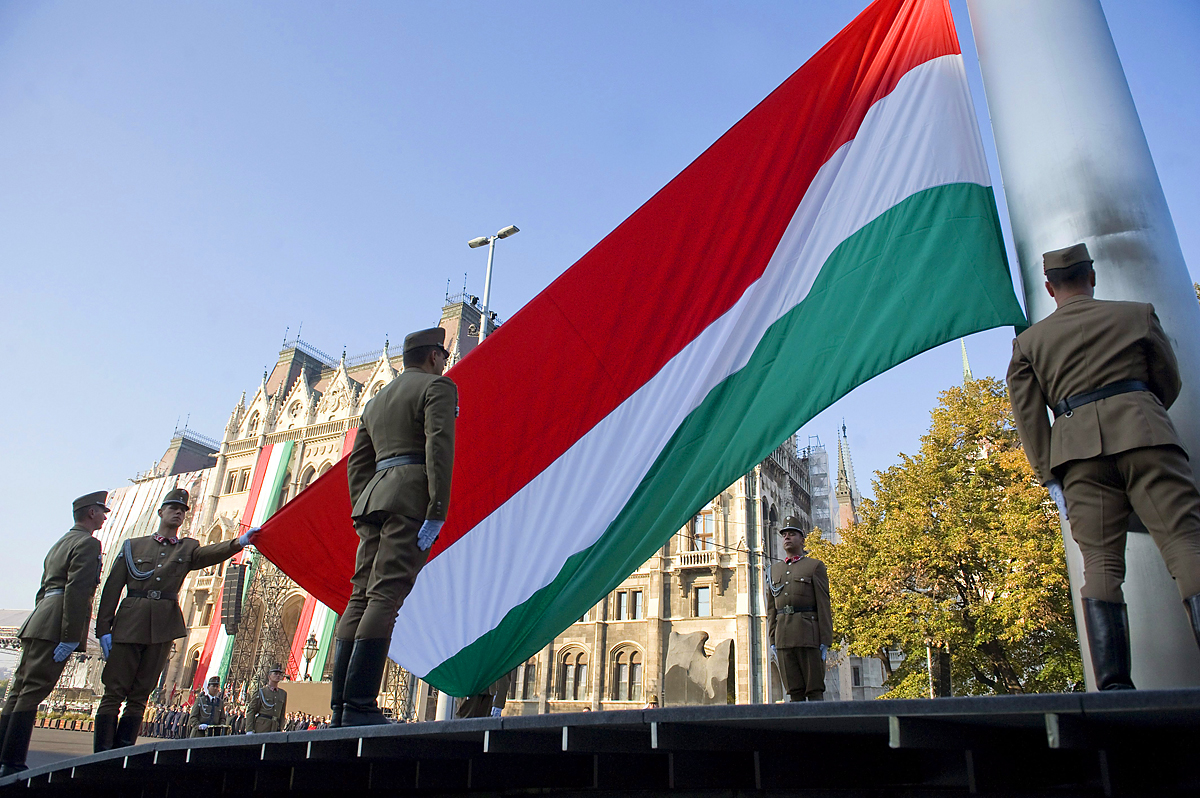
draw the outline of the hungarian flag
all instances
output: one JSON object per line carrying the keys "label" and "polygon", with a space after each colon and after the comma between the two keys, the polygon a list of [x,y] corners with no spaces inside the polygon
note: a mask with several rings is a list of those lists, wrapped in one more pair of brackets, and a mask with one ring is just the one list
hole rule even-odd
{"label": "hungarian flag", "polygon": [[[878,0],[659,192],[448,373],[459,387],[460,403],[450,513],[442,534],[397,619],[390,655],[408,670],[452,695],[474,694],[542,648],[642,564],[703,505],[751,468],[812,417],[857,385],[931,347],[983,329],[1025,323],[1011,284],[992,190],[953,22],[946,0]],[[263,531],[261,547],[289,575],[335,609],[346,602],[354,548],[343,465],[282,509]]]}

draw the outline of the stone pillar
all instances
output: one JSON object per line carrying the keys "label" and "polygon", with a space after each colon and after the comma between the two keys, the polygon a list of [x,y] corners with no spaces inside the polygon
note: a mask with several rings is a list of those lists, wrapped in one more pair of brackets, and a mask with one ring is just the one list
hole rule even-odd
{"label": "stone pillar", "polygon": [[[1151,155],[1099,0],[968,0],[1030,320],[1036,323],[1055,309],[1043,286],[1041,254],[1083,241],[1096,262],[1097,298],[1152,302],[1179,359],[1184,389],[1169,413],[1190,453],[1200,451],[1200,311]],[[1124,589],[1130,614],[1134,681],[1142,689],[1200,685],[1200,657],[1178,593],[1150,536],[1134,533],[1127,541],[1127,579]],[[1064,524],[1064,536],[1078,620],[1082,618],[1078,593],[1082,578],[1081,554]],[[1089,688],[1095,688],[1085,642],[1085,670]],[[1086,637],[1081,619],[1078,633],[1083,644]]]}

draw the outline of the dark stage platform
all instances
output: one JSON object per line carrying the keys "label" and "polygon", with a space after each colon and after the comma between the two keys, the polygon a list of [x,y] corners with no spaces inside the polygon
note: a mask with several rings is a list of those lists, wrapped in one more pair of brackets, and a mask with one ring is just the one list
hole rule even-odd
{"label": "dark stage platform", "polygon": [[160,742],[55,763],[0,782],[0,795],[185,796],[423,792],[431,794],[530,793],[580,794],[649,792],[703,795],[763,792],[848,796],[936,796],[982,793],[1009,795],[1157,795],[1200,791],[1200,689],[915,700],[674,708],[502,718]]}

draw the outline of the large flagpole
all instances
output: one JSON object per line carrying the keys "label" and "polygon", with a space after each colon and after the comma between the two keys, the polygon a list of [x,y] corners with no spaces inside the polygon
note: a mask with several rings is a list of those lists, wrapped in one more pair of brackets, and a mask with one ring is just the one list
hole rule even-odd
{"label": "large flagpole", "polygon": [[[1099,0],[968,0],[1030,320],[1036,323],[1055,309],[1042,284],[1041,253],[1084,241],[1095,260],[1098,298],[1152,302],[1178,357],[1184,389],[1169,413],[1198,468],[1200,447],[1200,311],[1175,230],[1141,124]],[[1200,685],[1200,656],[1178,593],[1149,534],[1128,536],[1125,594],[1130,614],[1134,683],[1143,689]],[[1082,575],[1081,554],[1064,524],[1064,536],[1088,687],[1094,689],[1079,598]]]}

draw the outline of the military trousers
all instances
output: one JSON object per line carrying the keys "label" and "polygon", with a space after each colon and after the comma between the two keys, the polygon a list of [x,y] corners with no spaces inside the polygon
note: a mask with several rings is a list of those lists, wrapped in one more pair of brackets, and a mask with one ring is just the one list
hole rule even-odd
{"label": "military trousers", "polygon": [[355,572],[352,578],[352,593],[338,626],[337,637],[341,639],[371,639],[390,638],[397,613],[411,590],[419,572],[427,561],[428,553],[417,548],[417,535],[423,521],[398,514],[375,512],[354,520],[355,528],[360,540],[356,556]]}
{"label": "military trousers", "polygon": [[792,701],[823,700],[825,688],[825,669],[819,647],[787,647],[776,649],[778,666],[785,689]]}
{"label": "military trousers", "polygon": [[1062,468],[1063,484],[1072,535],[1081,548],[1084,570],[1082,597],[1123,604],[1126,540],[1131,512],[1136,512],[1154,540],[1183,598],[1200,593],[1200,497],[1187,456],[1175,445],[1136,448],[1118,454],[1070,462]]}
{"label": "military trousers", "polygon": [[65,668],[67,659],[60,663],[53,660],[53,654],[58,642],[37,639],[23,638],[21,642],[21,658],[13,677],[3,709],[3,713],[34,711],[53,689]]}
{"label": "military trousers", "polygon": [[172,641],[162,643],[148,644],[114,643],[101,675],[101,680],[105,689],[96,714],[117,714],[123,701],[126,705],[125,713],[129,716],[140,716],[144,715],[149,694],[156,686],[167,660]]}

